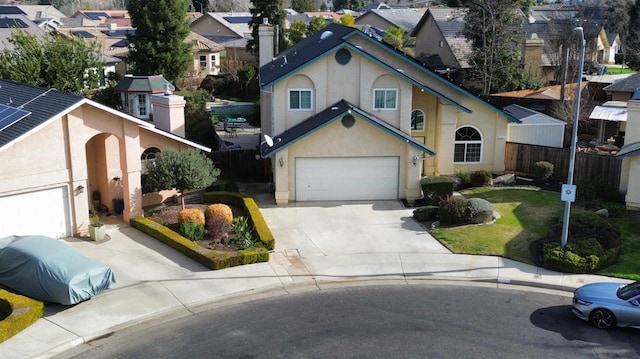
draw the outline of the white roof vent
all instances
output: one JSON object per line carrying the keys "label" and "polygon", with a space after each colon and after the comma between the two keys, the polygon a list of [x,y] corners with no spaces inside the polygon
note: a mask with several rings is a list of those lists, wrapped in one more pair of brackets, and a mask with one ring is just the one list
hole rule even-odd
{"label": "white roof vent", "polygon": [[320,39],[321,41],[326,39],[333,35],[333,32],[328,30],[326,30],[321,34]]}

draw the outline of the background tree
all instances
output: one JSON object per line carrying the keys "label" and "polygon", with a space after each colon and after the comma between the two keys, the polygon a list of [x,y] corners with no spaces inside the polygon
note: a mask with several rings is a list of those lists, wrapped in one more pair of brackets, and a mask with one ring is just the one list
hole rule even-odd
{"label": "background tree", "polygon": [[315,9],[311,0],[291,0],[291,8],[297,12],[299,13],[310,12],[314,11]]}
{"label": "background tree", "polygon": [[640,0],[636,0],[629,8],[629,19],[628,32],[625,37],[625,61],[629,67],[635,70],[640,70]]}
{"label": "background tree", "polygon": [[330,23],[321,17],[315,17],[310,20],[310,21],[307,27],[307,36],[309,36],[314,33],[322,29],[328,25]]}
{"label": "background tree", "polygon": [[132,26],[136,29],[135,34],[127,33],[127,38],[131,43],[128,58],[132,66],[135,75],[154,75],[161,74],[169,81],[173,83],[184,75],[193,60],[192,53],[192,43],[184,41],[191,31],[186,16],[188,5],[187,0],[130,0],[127,9],[131,18]]}
{"label": "background tree", "polygon": [[333,5],[334,11],[345,10],[359,10],[361,9],[369,3],[369,1],[363,0],[334,0]]}
{"label": "background tree", "polygon": [[346,14],[342,16],[341,15],[339,23],[340,22],[343,25],[353,27],[355,24],[355,18],[350,14]]}
{"label": "background tree", "polygon": [[465,36],[472,43],[472,52],[468,60],[472,66],[470,80],[474,81],[468,86],[478,88],[481,95],[486,97],[493,92],[497,92],[517,89],[520,85],[518,82],[523,70],[521,66],[521,46],[524,36],[521,31],[523,19],[518,14],[519,3],[510,0],[467,0],[468,11],[465,16],[465,26],[463,32]]}
{"label": "background tree", "polygon": [[295,44],[302,40],[306,36],[307,30],[307,25],[303,20],[297,19],[292,22],[286,32],[288,41],[290,46]]}
{"label": "background tree", "polygon": [[259,53],[259,40],[258,31],[259,25],[263,23],[263,18],[267,18],[269,23],[277,27],[278,47],[279,51],[285,49],[287,45],[285,35],[285,28],[284,24],[286,16],[283,5],[283,0],[251,0],[253,6],[250,10],[252,17],[248,24],[252,30],[252,38],[248,40],[246,48],[257,56]]}
{"label": "background tree", "polygon": [[8,79],[33,85],[43,87],[55,88],[61,91],[84,94],[91,90],[99,87],[99,82],[103,72],[103,65],[99,46],[94,42],[87,42],[83,39],[76,37],[66,38],[59,35],[45,35],[40,42],[36,37],[21,30],[15,30],[7,41],[14,45],[12,49],[6,48],[0,52],[0,78]]}
{"label": "background tree", "polygon": [[183,195],[185,190],[202,189],[208,187],[216,181],[220,173],[220,169],[215,168],[212,161],[200,152],[194,149],[190,149],[186,151],[178,151],[171,149],[165,149],[156,155],[154,165],[148,165],[147,184],[152,191],[177,189],[182,198],[182,205],[184,209],[184,199]]}
{"label": "background tree", "polygon": [[209,0],[192,0],[192,9],[196,12],[205,13],[211,10],[209,6]]}

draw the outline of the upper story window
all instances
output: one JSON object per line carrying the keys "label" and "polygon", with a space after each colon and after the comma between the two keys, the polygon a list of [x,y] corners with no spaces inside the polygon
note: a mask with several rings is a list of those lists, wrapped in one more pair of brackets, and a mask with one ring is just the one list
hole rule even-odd
{"label": "upper story window", "polygon": [[215,68],[216,66],[216,57],[215,55],[211,55],[211,68]]}
{"label": "upper story window", "polygon": [[374,89],[374,109],[393,110],[397,109],[397,89]]}
{"label": "upper story window", "polygon": [[199,65],[202,69],[203,68],[207,67],[207,56],[205,55],[200,55],[199,58]]}
{"label": "upper story window", "polygon": [[141,94],[137,96],[137,112],[139,117],[147,117],[147,96],[142,94]]}
{"label": "upper story window", "polygon": [[288,110],[312,110],[312,91],[309,89],[289,89],[288,106]]}
{"label": "upper story window", "polygon": [[424,120],[425,116],[423,111],[418,109],[419,110],[413,110],[411,114],[411,130],[424,130]]}
{"label": "upper story window", "polygon": [[459,128],[456,132],[455,139],[454,159],[454,163],[481,163],[482,137],[478,130],[469,126]]}

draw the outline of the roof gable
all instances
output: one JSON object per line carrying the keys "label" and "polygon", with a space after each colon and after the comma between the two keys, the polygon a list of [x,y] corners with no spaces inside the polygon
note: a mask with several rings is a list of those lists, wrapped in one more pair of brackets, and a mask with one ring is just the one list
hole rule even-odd
{"label": "roof gable", "polygon": [[42,88],[6,80],[0,79],[0,103],[31,112],[30,114],[7,127],[0,129],[0,152],[8,146],[35,131],[49,122],[56,119],[65,114],[84,104],[99,108],[109,113],[114,114],[126,121],[130,121],[147,130],[203,150],[210,151],[210,149],[175,135],[158,129],[151,123],[139,119],[78,95],[59,91],[55,89]]}
{"label": "roof gable", "polygon": [[405,80],[468,113],[473,111],[435,90],[423,82],[424,78],[417,79],[409,76],[403,71],[389,65],[385,61],[372,56],[359,46],[355,46],[346,40],[351,36],[359,36],[375,46],[379,46],[390,55],[400,59],[429,79],[437,82],[480,103],[484,106],[500,114],[512,122],[520,122],[519,120],[488,103],[482,100],[462,87],[455,84],[439,75],[432,70],[427,68],[420,62],[409,56],[405,55],[392,47],[365,34],[360,30],[337,24],[330,24],[322,30],[301,41],[292,47],[281,53],[269,63],[260,68],[260,86],[263,88],[271,86],[293,74],[322,57],[330,54],[343,47],[347,47],[382,66],[399,77]]}
{"label": "roof gable", "polygon": [[273,140],[273,146],[269,147],[267,143],[261,143],[261,152],[264,157],[269,157],[273,154],[291,145],[314,132],[333,122],[346,116],[353,116],[355,113],[359,118],[364,120],[396,138],[421,151],[430,155],[436,155],[433,151],[407,134],[392,126],[383,120],[363,110],[344,100],[341,100],[322,111],[312,116],[295,126],[276,136]]}
{"label": "roof gable", "polygon": [[629,76],[623,79],[617,81],[603,88],[603,90],[611,92],[627,92],[634,93],[638,89],[640,89],[640,72]]}

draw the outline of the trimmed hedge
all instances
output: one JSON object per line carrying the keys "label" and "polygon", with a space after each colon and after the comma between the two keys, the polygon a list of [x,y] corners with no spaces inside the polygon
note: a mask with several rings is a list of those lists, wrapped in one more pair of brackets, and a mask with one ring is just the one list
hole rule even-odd
{"label": "trimmed hedge", "polygon": [[457,183],[449,177],[445,176],[428,176],[422,178],[420,182],[424,198],[427,205],[438,205],[441,200],[452,195]]}
{"label": "trimmed hedge", "polygon": [[1,316],[6,318],[0,321],[0,343],[5,341],[31,325],[44,315],[44,303],[36,300],[19,295],[0,289],[0,310]]}
{"label": "trimmed hedge", "polygon": [[204,194],[204,201],[208,203],[226,203],[243,207],[245,210],[258,238],[257,246],[234,252],[221,252],[206,249],[164,226],[152,220],[142,217],[131,218],[130,223],[133,227],[157,239],[211,269],[221,269],[246,264],[265,262],[269,261],[269,251],[275,248],[275,240],[272,234],[253,199],[246,194],[225,192],[209,192]]}

